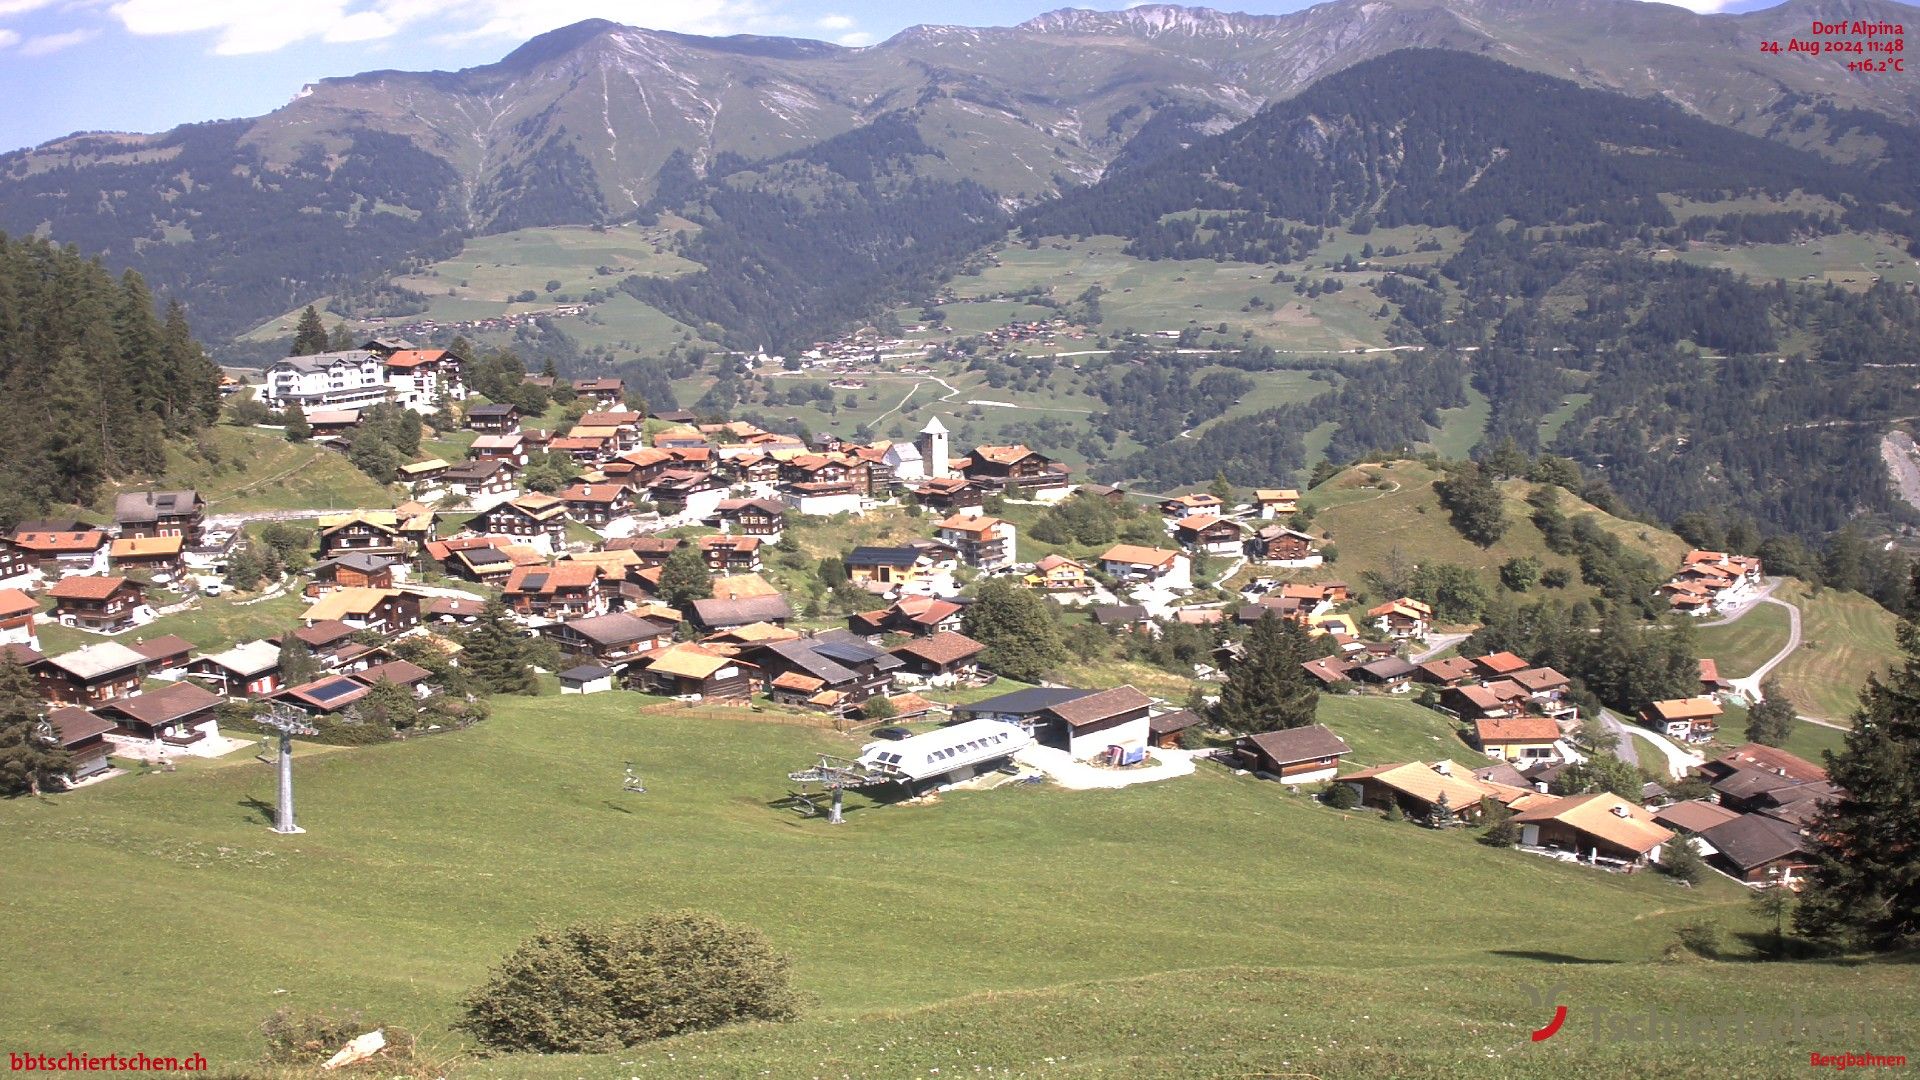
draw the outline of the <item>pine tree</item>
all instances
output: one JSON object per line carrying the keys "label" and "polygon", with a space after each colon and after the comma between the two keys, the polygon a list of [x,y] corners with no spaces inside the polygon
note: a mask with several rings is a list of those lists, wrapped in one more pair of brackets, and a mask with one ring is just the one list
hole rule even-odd
{"label": "pine tree", "polygon": [[1783,746],[1791,734],[1796,712],[1782,685],[1775,678],[1769,678],[1760,686],[1762,701],[1749,709],[1745,734],[1747,741],[1775,747]]}
{"label": "pine tree", "polygon": [[316,308],[310,304],[300,316],[289,354],[291,356],[303,356],[327,352],[329,341],[328,333]]}
{"label": "pine tree", "polygon": [[1530,463],[1512,436],[1507,436],[1485,459],[1482,466],[1494,476],[1501,479],[1508,479],[1524,475],[1529,471]]}
{"label": "pine tree", "polygon": [[71,758],[54,737],[35,679],[24,666],[9,657],[0,657],[0,793],[39,795],[44,789],[57,787],[71,768]]}
{"label": "pine tree", "polygon": [[320,666],[310,649],[291,629],[281,635],[278,659],[278,667],[282,684],[290,687],[301,685],[316,678],[320,672]]}
{"label": "pine tree", "polygon": [[527,640],[510,621],[505,604],[496,597],[488,600],[479,618],[462,636],[461,664],[484,690],[491,693],[535,694],[539,683],[527,657]]}
{"label": "pine tree", "polygon": [[1484,548],[1492,546],[1504,535],[1509,524],[1502,495],[1486,471],[1468,462],[1447,478],[1436,482],[1434,487],[1442,503],[1449,511],[1453,524],[1463,537]]}
{"label": "pine tree", "polygon": [[1269,612],[1251,627],[1242,643],[1244,655],[1230,666],[1213,715],[1219,724],[1235,732],[1256,733],[1289,729],[1314,723],[1319,699],[1318,686],[1302,665],[1320,656],[1303,627]]}
{"label": "pine tree", "polygon": [[661,598],[671,606],[682,607],[696,600],[709,598],[713,596],[712,575],[698,546],[691,543],[684,543],[672,551],[662,567],[658,591]]}
{"label": "pine tree", "polygon": [[1053,605],[1036,593],[999,577],[981,583],[975,601],[963,614],[963,633],[986,646],[982,662],[989,670],[1006,677],[1033,683],[1050,676],[1069,656]]}
{"label": "pine tree", "polygon": [[1692,885],[1698,884],[1706,876],[1707,866],[1689,839],[1685,837],[1677,837],[1662,847],[1661,869],[1676,880]]}
{"label": "pine tree", "polygon": [[175,434],[189,434],[218,420],[221,406],[220,369],[193,338],[182,306],[176,301],[170,301],[161,333],[169,400],[167,420],[168,430]]}
{"label": "pine tree", "polygon": [[1223,471],[1216,471],[1215,475],[1207,490],[1211,494],[1220,500],[1224,508],[1233,505],[1234,493],[1234,488]]}
{"label": "pine tree", "polygon": [[357,344],[351,331],[344,321],[337,322],[328,336],[326,351],[349,351],[355,349]]}
{"label": "pine tree", "polygon": [[285,411],[284,432],[287,441],[295,443],[303,443],[312,439],[312,427],[302,407],[296,403],[289,406]]}
{"label": "pine tree", "polygon": [[1920,944],[1920,862],[1916,846],[1920,833],[1920,624],[1903,621],[1897,634],[1906,658],[1885,676],[1869,676],[1858,712],[1840,753],[1827,752],[1828,779],[1847,794],[1825,805],[1818,823],[1808,831],[1816,865],[1806,882],[1793,923],[1810,937],[1889,952]]}

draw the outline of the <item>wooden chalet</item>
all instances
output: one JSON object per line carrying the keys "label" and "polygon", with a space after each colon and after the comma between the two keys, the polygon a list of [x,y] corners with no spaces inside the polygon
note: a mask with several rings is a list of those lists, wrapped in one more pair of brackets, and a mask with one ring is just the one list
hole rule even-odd
{"label": "wooden chalet", "polygon": [[1607,791],[1550,799],[1521,810],[1513,819],[1521,828],[1521,844],[1569,851],[1587,861],[1637,865],[1659,860],[1661,846],[1674,838],[1674,833],[1655,822],[1650,811]]}
{"label": "wooden chalet", "polygon": [[965,478],[985,491],[1001,492],[1013,497],[1046,501],[1064,496],[1071,485],[1069,467],[1023,445],[1001,446],[983,445],[974,448],[962,467]]}
{"label": "wooden chalet", "polygon": [[576,561],[563,561],[552,566],[543,565],[516,567],[510,574],[503,590],[502,601],[512,610],[523,615],[557,619],[578,619],[607,613],[608,599],[600,584],[601,571],[595,564]]}
{"label": "wooden chalet", "polygon": [[946,631],[956,631],[960,626],[965,609],[962,604],[941,598],[911,595],[900,598],[886,608],[849,615],[849,631],[867,637],[877,637],[890,633],[900,633],[923,637]]}
{"label": "wooden chalet", "polygon": [[971,677],[978,673],[979,658],[986,648],[983,644],[954,631],[942,630],[927,637],[914,639],[890,650],[903,664],[903,673],[921,677],[937,683],[948,682]]}
{"label": "wooden chalet", "polygon": [[1247,540],[1246,551],[1250,558],[1260,562],[1289,567],[1305,567],[1319,565],[1322,559],[1310,534],[1282,526],[1273,525],[1260,528]]}
{"label": "wooden chalet", "polygon": [[469,406],[465,412],[466,428],[486,435],[517,434],[521,429],[521,415],[518,407],[510,403],[492,403]]}
{"label": "wooden chalet", "polygon": [[106,772],[111,768],[110,754],[115,747],[105,739],[107,734],[115,730],[116,724],[87,709],[76,706],[63,706],[54,709],[46,716],[55,740],[69,755],[69,766],[65,776],[65,786],[72,787],[79,782]]}
{"label": "wooden chalet", "polygon": [[101,633],[117,633],[137,626],[144,616],[151,617],[151,610],[146,608],[144,588],[137,580],[118,576],[79,576],[62,578],[46,591],[55,602],[51,614],[59,624]]}
{"label": "wooden chalet", "polygon": [[556,551],[565,546],[568,503],[557,497],[539,493],[531,493],[499,504],[477,517],[469,526],[476,531],[523,540],[537,547],[543,544]]}
{"label": "wooden chalet", "polygon": [[317,597],[336,590],[346,588],[391,589],[394,585],[393,562],[385,557],[361,552],[350,552],[317,563],[311,570],[313,579],[304,592],[309,597]]}
{"label": "wooden chalet", "polygon": [[553,642],[570,659],[618,668],[672,643],[678,624],[669,620],[636,615],[624,612],[551,623],[540,628],[540,635]]}
{"label": "wooden chalet", "polygon": [[1066,751],[1076,760],[1104,756],[1113,746],[1129,752],[1146,748],[1150,731],[1149,715],[1152,699],[1129,684],[1050,705],[1043,709],[1034,725],[1033,734],[1042,745]]}
{"label": "wooden chalet", "polygon": [[[891,694],[896,673],[904,669],[904,662],[893,654],[844,630],[825,630],[804,638],[767,642],[742,653],[758,666],[774,699],[840,711],[861,704],[872,696]],[[787,674],[819,682],[802,689],[794,678],[783,685],[778,680]]]}
{"label": "wooden chalet", "polygon": [[103,642],[58,655],[44,657],[32,663],[30,669],[36,677],[41,695],[52,702],[90,707],[137,693],[150,665],[149,658],[118,642]]}
{"label": "wooden chalet", "polygon": [[583,524],[597,528],[603,527],[618,518],[630,516],[633,511],[632,500],[628,489],[622,485],[610,483],[589,484],[579,483],[570,486],[560,494],[565,503],[567,514]]}
{"label": "wooden chalet", "polygon": [[341,588],[320,597],[300,618],[308,628],[323,623],[338,622],[354,630],[370,630],[388,637],[419,625],[421,598],[416,594],[392,588]]}
{"label": "wooden chalet", "polygon": [[695,538],[691,542],[698,548],[705,563],[712,572],[724,574],[743,574],[757,572],[761,567],[760,549],[763,541],[758,537],[742,535],[713,535]]}
{"label": "wooden chalet", "polygon": [[625,388],[623,380],[616,378],[596,378],[576,381],[573,385],[576,396],[589,399],[601,410],[621,409],[625,403]]}
{"label": "wooden chalet", "polygon": [[280,660],[280,647],[271,641],[258,640],[239,644],[221,652],[195,658],[188,663],[188,676],[203,682],[217,693],[229,698],[252,698],[266,696],[283,688]]}
{"label": "wooden chalet", "polygon": [[1269,775],[1289,785],[1316,783],[1332,779],[1336,774],[1344,757],[1353,752],[1342,738],[1324,725],[1312,725],[1246,736],[1236,741],[1233,754],[1242,767],[1259,774]]}
{"label": "wooden chalet", "polygon": [[218,737],[217,710],[223,699],[191,682],[177,682],[153,691],[115,699],[95,707],[95,712],[103,719],[115,722],[113,735],[131,740],[152,741],[171,747],[188,747],[209,737]]}
{"label": "wooden chalet", "polygon": [[0,645],[16,644],[37,647],[38,639],[35,623],[39,603],[31,596],[17,589],[3,588],[0,592]]}
{"label": "wooden chalet", "polygon": [[324,560],[351,553],[382,556],[395,561],[407,561],[412,557],[411,545],[402,532],[399,515],[394,510],[362,510],[343,514],[322,516],[319,520],[316,533],[319,557]]}
{"label": "wooden chalet", "polygon": [[199,546],[203,541],[205,501],[193,488],[169,491],[143,491],[122,493],[116,497],[114,510],[115,528],[120,539],[140,538],[178,537],[186,547]]}
{"label": "wooden chalet", "polygon": [[713,518],[725,532],[759,539],[765,542],[776,542],[783,532],[786,510],[784,505],[772,498],[724,499],[717,504]]}
{"label": "wooden chalet", "polygon": [[1241,552],[1244,542],[1244,529],[1239,523],[1214,513],[1204,512],[1181,517],[1174,524],[1174,536],[1177,542],[1190,551],[1212,554],[1233,555]]}
{"label": "wooden chalet", "polygon": [[754,667],[740,658],[709,646],[695,643],[679,643],[648,654],[628,669],[627,681],[639,689],[668,696],[706,701],[748,701],[751,695]]}
{"label": "wooden chalet", "polygon": [[184,538],[178,535],[120,538],[112,541],[109,548],[109,563],[112,570],[121,574],[138,574],[146,580],[158,584],[165,584],[178,580],[184,570]]}
{"label": "wooden chalet", "polygon": [[[522,462],[509,457],[481,457],[451,466],[440,478],[441,484],[455,494],[468,497],[511,494],[517,490],[518,476]],[[523,460],[526,455],[522,453],[518,456]]]}

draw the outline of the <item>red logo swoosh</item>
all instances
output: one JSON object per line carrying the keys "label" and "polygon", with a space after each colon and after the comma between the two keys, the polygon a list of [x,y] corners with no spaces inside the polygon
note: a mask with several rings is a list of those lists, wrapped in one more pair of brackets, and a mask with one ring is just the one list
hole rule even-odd
{"label": "red logo swoosh", "polygon": [[1531,1041],[1536,1042],[1541,1042],[1551,1037],[1560,1030],[1567,1016],[1567,1010],[1565,1006],[1556,1006],[1554,1016],[1548,1025],[1531,1033]]}

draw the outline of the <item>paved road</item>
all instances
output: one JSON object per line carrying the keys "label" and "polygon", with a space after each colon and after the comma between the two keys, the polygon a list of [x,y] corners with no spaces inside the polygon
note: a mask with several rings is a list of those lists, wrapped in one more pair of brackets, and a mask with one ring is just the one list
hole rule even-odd
{"label": "paved road", "polygon": [[1745,677],[1728,681],[1735,691],[1747,697],[1749,701],[1756,703],[1764,699],[1759,686],[1775,667],[1786,660],[1791,653],[1800,646],[1802,637],[1801,613],[1797,606],[1768,596],[1760,602],[1775,604],[1787,609],[1789,616],[1789,636],[1784,646],[1751,674]]}
{"label": "paved road", "polygon": [[1409,656],[1409,662],[1416,664],[1426,663],[1437,655],[1467,639],[1471,635],[1463,633],[1435,635],[1428,638],[1428,647],[1425,651]]}
{"label": "paved road", "polygon": [[1610,711],[1604,709],[1601,714],[1602,724],[1619,739],[1615,752],[1622,759],[1637,764],[1641,763],[1635,738],[1646,741],[1665,758],[1668,775],[1674,778],[1684,777],[1690,769],[1702,764],[1705,760],[1702,756],[1680,748],[1662,736],[1636,724],[1628,724]]}

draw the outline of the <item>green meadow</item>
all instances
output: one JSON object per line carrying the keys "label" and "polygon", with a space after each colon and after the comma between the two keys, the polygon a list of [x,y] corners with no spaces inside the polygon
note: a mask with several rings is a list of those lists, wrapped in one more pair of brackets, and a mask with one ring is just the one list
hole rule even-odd
{"label": "green meadow", "polygon": [[[0,856],[17,876],[0,942],[9,994],[0,995],[0,1040],[12,1048],[204,1052],[226,1076],[259,1076],[257,1026],[273,1009],[364,1010],[370,1021],[412,1029],[456,1077],[756,1076],[1533,1076],[1799,1076],[1809,1050],[1901,1052],[1912,1045],[1919,992],[1906,965],[1832,962],[1775,967],[1754,963],[1758,929],[1741,888],[1718,878],[1688,891],[1655,874],[1617,875],[1478,845],[1471,836],[1329,810],[1275,785],[1207,764],[1189,778],[1109,792],[1019,786],[890,805],[852,795],[843,827],[779,809],[787,771],[858,743],[817,727],[639,712],[650,699],[621,694],[496,700],[496,717],[468,731],[376,747],[300,752],[295,769],[303,836],[268,832],[272,772],[244,753],[169,773],[141,772],[58,797],[0,803]],[[799,1021],[684,1037],[611,1056],[470,1060],[455,1030],[459,1000],[503,953],[541,926],[690,905],[757,926],[790,955],[809,1004]],[[1792,1008],[1862,1015],[1877,1025],[1872,1042],[1800,1038],[1616,1044],[1600,1013],[1677,1009],[1701,1017]],[[1324,717],[1374,761],[1444,743],[1445,733],[1405,702],[1330,702]],[[1729,932],[1721,961],[1661,961],[1677,925],[1712,918]],[[1548,1019],[1522,986],[1563,985],[1567,1031],[1536,1047],[1527,1033]],[[637,761],[648,792],[621,790],[625,760]]]}

